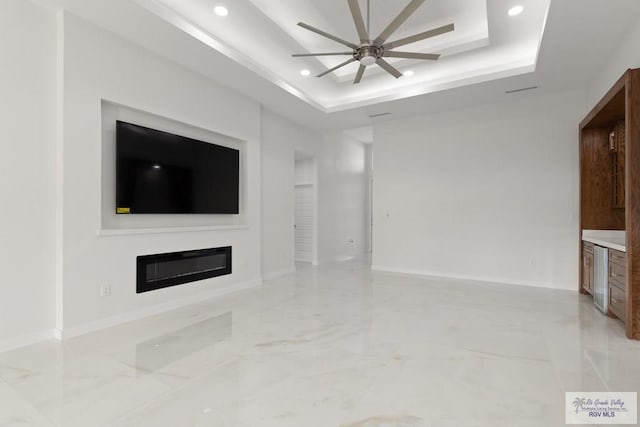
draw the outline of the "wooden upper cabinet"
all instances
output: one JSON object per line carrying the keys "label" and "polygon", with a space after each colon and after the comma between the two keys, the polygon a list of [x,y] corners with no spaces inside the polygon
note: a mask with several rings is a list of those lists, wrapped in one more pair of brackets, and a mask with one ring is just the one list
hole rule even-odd
{"label": "wooden upper cabinet", "polygon": [[626,230],[625,208],[626,204],[626,165],[628,154],[628,145],[626,129],[626,88],[623,80],[616,85],[601,104],[581,123],[580,133],[581,211],[581,229],[610,230]]}

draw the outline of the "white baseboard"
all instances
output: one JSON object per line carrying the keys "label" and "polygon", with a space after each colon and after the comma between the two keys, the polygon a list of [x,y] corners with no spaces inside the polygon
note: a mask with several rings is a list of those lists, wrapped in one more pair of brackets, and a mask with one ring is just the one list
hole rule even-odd
{"label": "white baseboard", "polygon": [[351,260],[360,255],[358,254],[351,254],[347,255],[341,255],[333,257],[328,258],[320,259],[314,262],[313,261],[313,265],[317,265],[315,266],[326,264],[339,262],[343,262]]}
{"label": "white baseboard", "polygon": [[295,274],[296,270],[295,266],[290,268],[278,270],[264,274],[263,275],[263,279],[264,281],[268,280],[272,280],[278,278],[290,275]]}
{"label": "white baseboard", "polygon": [[495,284],[521,286],[542,288],[560,290],[571,291],[572,289],[559,287],[547,282],[526,281],[512,280],[505,280],[504,278],[469,275],[424,270],[406,269],[401,269],[393,267],[376,265],[372,265],[371,270],[375,272],[385,273],[411,277],[440,278],[462,280]]}
{"label": "white baseboard", "polygon": [[27,334],[8,340],[0,341],[0,353],[17,349],[23,347],[29,346],[37,343],[55,338],[55,330],[48,330],[35,333]]}
{"label": "white baseboard", "polygon": [[206,300],[237,292],[254,288],[262,285],[262,279],[254,279],[254,280],[233,284],[223,288],[216,289],[154,306],[103,319],[83,325],[55,331],[55,336],[62,340],[65,340],[100,330],[163,313]]}

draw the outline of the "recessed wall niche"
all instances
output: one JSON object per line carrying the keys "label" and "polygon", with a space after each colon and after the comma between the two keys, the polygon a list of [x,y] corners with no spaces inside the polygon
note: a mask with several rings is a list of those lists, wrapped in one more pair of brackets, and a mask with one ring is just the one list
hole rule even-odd
{"label": "recessed wall niche", "polygon": [[[247,201],[247,175],[246,142],[223,134],[113,102],[102,100],[101,107],[102,132],[101,169],[101,213],[99,234],[135,234],[147,231],[185,231],[207,229],[243,227],[247,225],[246,207]],[[116,120],[123,121],[207,142],[240,150],[239,209],[239,215],[213,214],[167,214],[117,215],[115,201],[116,179]]]}

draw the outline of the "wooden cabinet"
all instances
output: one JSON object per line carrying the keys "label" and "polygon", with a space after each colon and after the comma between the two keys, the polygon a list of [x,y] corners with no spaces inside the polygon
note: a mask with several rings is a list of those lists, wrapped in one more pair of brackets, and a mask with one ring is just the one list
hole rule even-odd
{"label": "wooden cabinet", "polygon": [[624,185],[624,179],[616,178],[618,174],[618,157],[627,154],[626,149],[624,154],[613,151],[611,147],[616,145],[615,135],[612,142],[612,124],[608,123],[597,127],[583,129],[581,139],[581,207],[582,229],[595,230],[625,230],[625,209],[617,208],[624,202],[624,190],[617,190],[619,185]]}
{"label": "wooden cabinet", "polygon": [[609,287],[609,299],[608,303],[610,316],[615,317],[626,323],[627,314],[626,305],[627,299],[626,295],[627,291],[627,257],[626,253],[611,249],[609,251],[609,275],[608,279]]}
{"label": "wooden cabinet", "polygon": [[624,120],[620,120],[613,126],[609,135],[609,143],[612,177],[612,207],[618,209],[625,209],[625,156],[626,146],[625,141],[626,137]]}
{"label": "wooden cabinet", "polygon": [[[580,230],[626,230],[626,267],[620,269],[612,268],[616,275],[624,274],[624,278],[616,277],[611,281],[610,304],[612,315],[622,318],[625,322],[626,334],[628,338],[640,340],[640,69],[626,70],[623,75],[585,117],[580,124]],[[590,256],[586,251],[580,260],[583,264],[580,268],[582,279],[578,282],[579,292],[589,292],[592,286],[589,264]]]}
{"label": "wooden cabinet", "polygon": [[582,261],[582,289],[587,293],[593,295],[594,291],[594,244],[587,242],[583,242]]}
{"label": "wooden cabinet", "polygon": [[[626,324],[627,318],[627,254],[613,249],[609,249],[608,262],[608,292],[609,296],[608,305],[608,312],[609,316],[619,319]],[[594,296],[594,243],[583,242],[582,247],[582,278],[581,289],[586,293]]]}

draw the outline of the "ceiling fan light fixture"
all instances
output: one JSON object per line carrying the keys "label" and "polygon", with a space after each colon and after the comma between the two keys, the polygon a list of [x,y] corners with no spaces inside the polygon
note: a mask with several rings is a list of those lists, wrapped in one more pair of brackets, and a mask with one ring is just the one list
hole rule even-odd
{"label": "ceiling fan light fixture", "polygon": [[360,64],[366,66],[370,66],[376,63],[377,59],[373,56],[364,56],[359,60]]}
{"label": "ceiling fan light fixture", "polygon": [[369,45],[362,45],[354,54],[355,58],[359,61],[362,66],[369,66],[373,65],[381,58],[383,54],[383,50],[377,46]]}
{"label": "ceiling fan light fixture", "polygon": [[309,76],[311,74],[310,70],[306,69],[304,69],[300,71],[300,74],[305,77]]}
{"label": "ceiling fan light fixture", "polygon": [[225,7],[220,5],[215,7],[214,8],[214,13],[218,16],[222,17],[226,17],[229,13],[228,9]]}
{"label": "ceiling fan light fixture", "polygon": [[407,77],[411,77],[414,76],[415,72],[413,70],[409,70],[405,72],[404,71],[403,76]]}
{"label": "ceiling fan light fixture", "polygon": [[508,11],[508,15],[513,17],[516,16],[520,15],[524,10],[524,8],[522,5],[518,5],[513,7]]}

